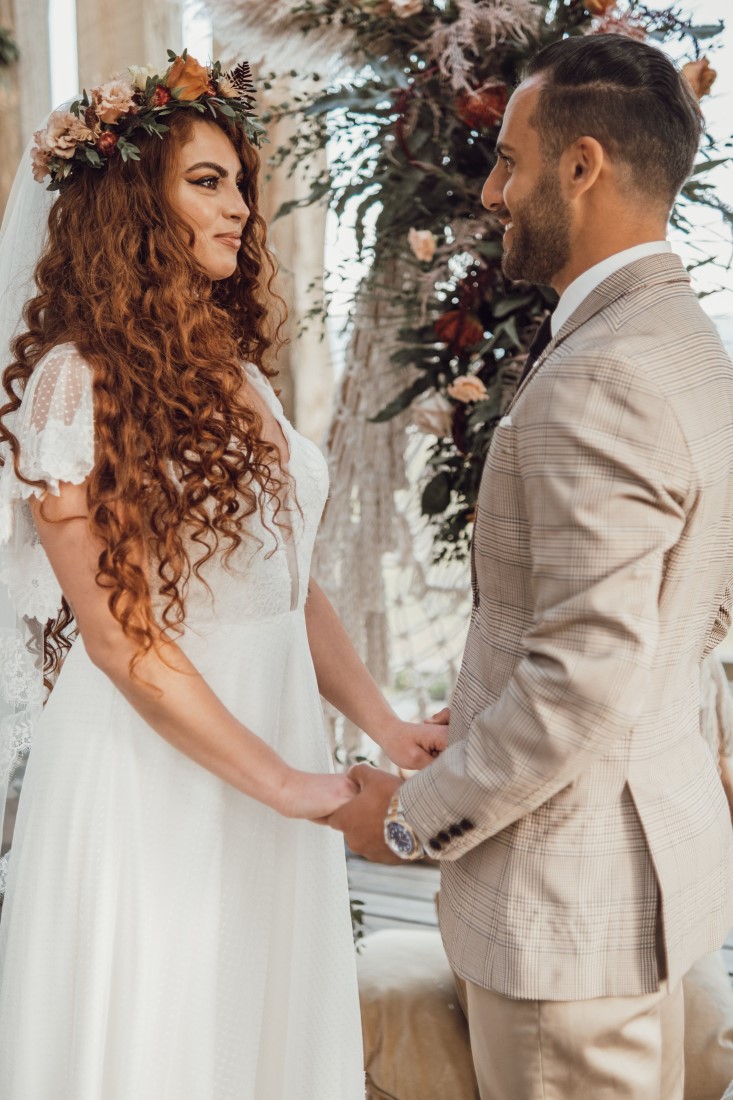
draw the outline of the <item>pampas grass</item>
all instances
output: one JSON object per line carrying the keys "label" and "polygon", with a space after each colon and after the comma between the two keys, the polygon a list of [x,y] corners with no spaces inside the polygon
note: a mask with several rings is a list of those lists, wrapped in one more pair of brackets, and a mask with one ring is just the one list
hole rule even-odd
{"label": "pampas grass", "polygon": [[475,86],[470,80],[476,69],[475,57],[483,57],[501,42],[512,41],[526,47],[537,34],[543,14],[542,8],[533,0],[455,0],[460,15],[454,22],[437,24],[428,42],[427,55],[437,63],[442,74],[451,84],[456,92],[470,89]]}
{"label": "pampas grass", "polygon": [[226,65],[241,57],[247,57],[254,65],[282,73],[294,68],[301,74],[319,70],[332,76],[357,54],[354,32],[337,18],[330,25],[320,26],[315,32],[307,33],[306,28],[313,24],[313,16],[302,12],[295,14],[294,9],[300,6],[296,0],[208,0],[208,7],[216,23],[217,38],[222,42],[222,58]]}

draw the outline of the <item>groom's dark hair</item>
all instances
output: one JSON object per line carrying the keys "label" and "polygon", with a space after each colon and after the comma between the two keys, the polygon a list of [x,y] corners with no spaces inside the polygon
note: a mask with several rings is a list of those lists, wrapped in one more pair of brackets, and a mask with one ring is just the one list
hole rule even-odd
{"label": "groom's dark hair", "polygon": [[661,50],[621,34],[574,36],[548,45],[530,60],[524,76],[541,75],[544,79],[531,123],[539,132],[544,157],[556,161],[566,147],[583,135],[593,137],[604,147],[610,158],[628,164],[632,185],[649,199],[671,206],[692,169],[704,127],[701,111],[688,81]]}

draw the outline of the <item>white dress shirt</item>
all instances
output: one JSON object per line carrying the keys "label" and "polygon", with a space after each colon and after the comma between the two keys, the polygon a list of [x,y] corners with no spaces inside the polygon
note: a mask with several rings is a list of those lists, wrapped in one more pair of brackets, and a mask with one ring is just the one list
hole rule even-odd
{"label": "white dress shirt", "polygon": [[640,244],[611,255],[588,269],[575,279],[563,292],[551,317],[551,331],[554,338],[564,323],[575,311],[585,299],[602,281],[621,268],[643,257],[672,251],[669,241],[656,241]]}

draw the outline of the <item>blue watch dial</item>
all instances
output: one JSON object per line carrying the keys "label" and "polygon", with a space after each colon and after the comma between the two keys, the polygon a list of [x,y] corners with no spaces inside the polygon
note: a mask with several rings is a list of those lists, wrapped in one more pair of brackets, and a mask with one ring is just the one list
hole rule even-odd
{"label": "blue watch dial", "polygon": [[413,835],[411,831],[399,822],[393,821],[386,824],[386,837],[391,848],[398,854],[408,856],[414,852],[416,848],[416,843]]}

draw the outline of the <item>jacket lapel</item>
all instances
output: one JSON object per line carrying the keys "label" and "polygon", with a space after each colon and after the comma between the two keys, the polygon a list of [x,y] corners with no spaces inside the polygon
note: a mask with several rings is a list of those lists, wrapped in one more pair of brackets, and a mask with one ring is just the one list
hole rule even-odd
{"label": "jacket lapel", "polygon": [[637,291],[655,284],[660,286],[671,283],[690,283],[690,277],[681,260],[676,254],[664,252],[637,260],[613,273],[590,292],[549,343],[517,390],[506,412],[511,408],[544,363],[557,347],[582,325],[598,313],[620,299]]}

